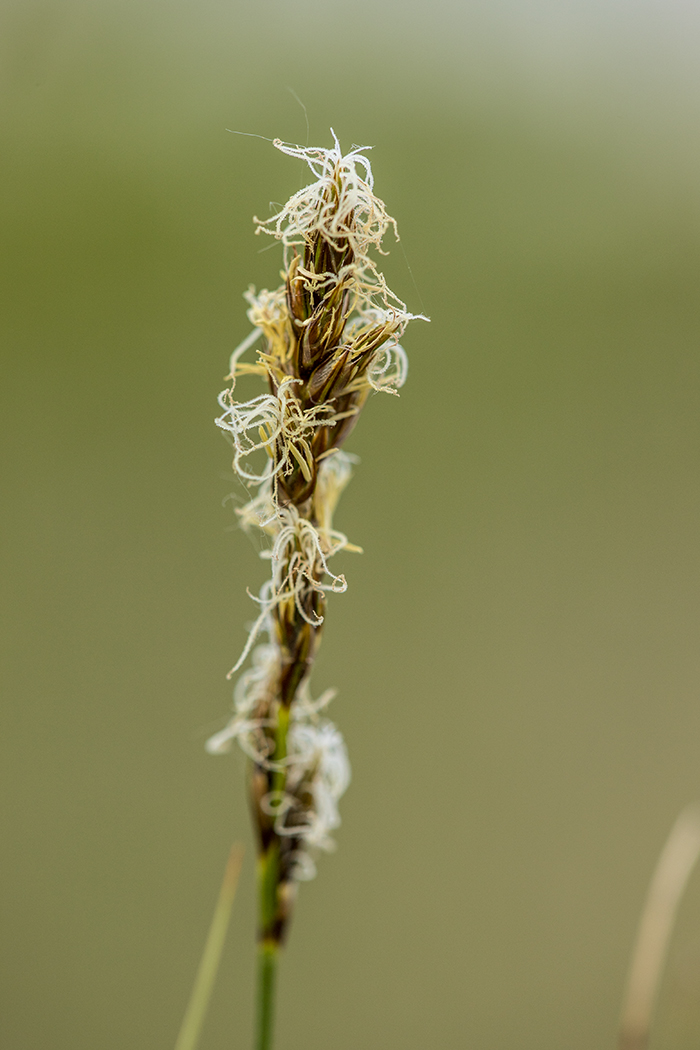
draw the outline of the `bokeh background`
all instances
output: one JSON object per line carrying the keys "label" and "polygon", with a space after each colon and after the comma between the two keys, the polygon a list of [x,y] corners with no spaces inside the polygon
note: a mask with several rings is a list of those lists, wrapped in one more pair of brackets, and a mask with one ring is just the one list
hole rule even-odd
{"label": "bokeh background", "polygon": [[[306,0],[4,0],[1,31],[3,346],[2,380],[3,596],[2,1047],[8,1050],[154,1050],[174,1045],[231,840],[250,842],[240,757],[208,758],[202,743],[225,720],[231,697],[224,675],[239,653],[265,566],[234,524],[230,452],[212,422],[230,351],[249,331],[242,291],[277,284],[280,255],[255,239],[251,219],[302,185],[304,167],[247,133],[305,143],[322,144],[372,143],[377,191],[398,219],[403,239],[385,262],[390,284],[432,324],[413,324],[405,340],[412,368],[401,398],[373,397],[348,447],[362,459],[337,521],[366,554],[342,556],[350,591],[332,600],[314,685],[341,689],[332,711],[346,736],[354,769],[336,855],[321,860],[318,880],[303,887],[280,981],[277,1050],[424,1050],[433,1046],[552,1050],[612,1047],[634,930],[655,859],[679,808],[700,795],[699,511],[700,251],[698,6],[665,2]],[[254,952],[253,855],[250,846],[202,1050],[250,1046]],[[684,900],[665,978],[652,1046],[688,1050],[700,1040],[700,879]]]}

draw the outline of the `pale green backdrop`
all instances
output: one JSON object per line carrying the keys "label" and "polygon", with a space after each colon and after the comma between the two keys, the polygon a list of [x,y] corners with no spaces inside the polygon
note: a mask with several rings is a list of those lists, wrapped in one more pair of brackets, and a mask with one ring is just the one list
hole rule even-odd
{"label": "pale green backdrop", "polygon": [[[249,835],[240,757],[208,758],[202,743],[225,719],[231,696],[224,675],[239,654],[265,567],[221,500],[234,490],[228,449],[212,423],[229,353],[249,329],[241,294],[249,284],[276,285],[281,257],[253,236],[252,218],[302,185],[303,168],[261,140],[227,134],[227,129],[306,142],[305,103],[312,143],[372,143],[377,187],[404,235],[386,263],[390,281],[412,310],[432,315],[406,335],[411,375],[401,398],[374,397],[348,447],[362,459],[337,521],[366,554],[343,556],[349,593],[332,599],[315,685],[340,687],[333,714],[346,735],[355,776],[342,808],[339,848],[302,892],[280,983],[278,1050],[590,1050],[612,1046],[635,924],[654,861],[678,809],[700,795],[700,433],[700,271],[697,14],[682,4],[491,3],[165,0],[7,1],[1,17],[3,285],[3,905],[2,1050],[168,1050],[175,1039],[231,840]],[[202,1050],[249,1049],[252,1011],[253,865],[250,847]],[[690,1050],[700,1041],[700,876],[682,907],[652,1046]]]}

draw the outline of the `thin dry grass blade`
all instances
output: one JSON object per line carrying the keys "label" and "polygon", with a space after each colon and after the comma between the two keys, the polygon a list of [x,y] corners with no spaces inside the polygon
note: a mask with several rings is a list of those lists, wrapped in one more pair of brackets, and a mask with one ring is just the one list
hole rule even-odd
{"label": "thin dry grass blade", "polygon": [[243,858],[244,849],[240,843],[234,843],[230,851],[218,899],[191,995],[175,1046],[175,1050],[195,1050],[212,993],[228,926],[232,906],[235,896]]}
{"label": "thin dry grass blade", "polygon": [[621,1020],[619,1040],[619,1050],[644,1050],[648,1043],[650,1025],[678,907],[689,878],[700,854],[700,802],[690,805],[681,812],[674,825],[659,858],[651,882],[641,917],[628,980]]}

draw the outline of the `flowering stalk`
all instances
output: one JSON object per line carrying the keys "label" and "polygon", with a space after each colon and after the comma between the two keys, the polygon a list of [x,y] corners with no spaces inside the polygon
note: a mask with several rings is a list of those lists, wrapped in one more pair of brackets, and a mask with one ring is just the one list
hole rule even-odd
{"label": "flowering stalk", "polygon": [[[275,961],[287,929],[298,882],[313,877],[316,851],[333,848],[331,833],[339,825],[338,802],[349,782],[350,771],[343,737],[323,712],[335,693],[332,689],[313,700],[308,680],[320,642],[329,590],[341,594],[347,587],[345,577],[329,568],[330,559],[341,550],[359,551],[332,524],[337,502],[351,475],[353,457],[340,450],[372,390],[396,394],[406,377],[406,356],[398,341],[412,316],[387,286],[369,255],[395,223],[373,192],[372,170],[362,147],[343,156],[335,136],[333,149],[300,148],[274,140],[279,151],[307,162],[316,180],[295,194],[272,219],[257,222],[256,232],[281,240],[284,250],[284,282],[277,290],[246,293],[253,332],[231,356],[230,386],[219,397],[222,413],[216,424],[232,436],[235,470],[256,495],[238,512],[243,529],[259,528],[270,540],[261,556],[271,561],[271,574],[255,599],[260,611],[230,678],[252,657],[252,665],[235,684],[233,718],[206,746],[213,753],[225,752],[235,738],[251,760],[249,790],[258,843],[260,981],[257,1050],[270,1047]],[[260,375],[268,391],[243,403],[234,398],[238,376]],[[262,343],[253,362],[243,357],[261,336]]]}

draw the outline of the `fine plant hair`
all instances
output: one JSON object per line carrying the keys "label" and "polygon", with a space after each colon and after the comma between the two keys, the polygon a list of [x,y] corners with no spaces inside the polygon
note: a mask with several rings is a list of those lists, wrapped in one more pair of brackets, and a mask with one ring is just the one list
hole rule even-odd
{"label": "fine plant hair", "polygon": [[[347,587],[345,576],[331,569],[331,560],[342,550],[359,551],[333,523],[337,503],[351,477],[354,458],[341,449],[372,392],[398,393],[407,376],[407,357],[399,341],[413,316],[388,286],[370,252],[382,253],[381,242],[390,226],[398,240],[397,225],[373,190],[373,176],[365,146],[343,154],[333,131],[333,148],[304,148],[274,140],[274,146],[287,156],[304,160],[315,177],[268,220],[255,219],[257,233],[281,242],[283,249],[282,285],[273,291],[249,289],[245,296],[253,331],[231,355],[229,385],[218,397],[222,412],[215,422],[232,439],[234,471],[252,491],[249,503],[237,511],[243,530],[261,530],[268,542],[260,557],[270,562],[270,575],[253,599],[259,610],[241,655],[229,673],[229,679],[251,661],[234,686],[234,717],[206,743],[210,753],[222,753],[236,740],[249,759],[249,790],[258,848],[259,918],[259,973],[256,1048],[263,1050],[271,1045],[273,991],[276,957],[286,934],[299,881],[314,877],[318,852],[334,848],[332,834],[339,825],[338,803],[350,781],[350,767],[342,735],[325,713],[335,691],[313,697],[309,679],[324,627],[329,592],[342,593]],[[246,401],[236,399],[236,382],[241,375],[260,376],[266,391]]]}

